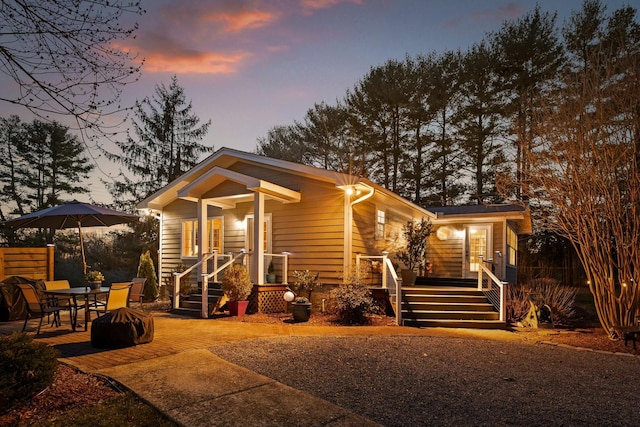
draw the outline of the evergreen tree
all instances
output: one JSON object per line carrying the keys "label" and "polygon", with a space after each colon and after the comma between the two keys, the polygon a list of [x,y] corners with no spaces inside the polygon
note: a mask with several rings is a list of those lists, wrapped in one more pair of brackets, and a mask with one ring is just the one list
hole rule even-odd
{"label": "evergreen tree", "polygon": [[503,89],[504,116],[509,122],[515,148],[516,178],[515,193],[518,199],[526,198],[529,174],[528,154],[534,149],[538,123],[534,120],[541,101],[547,96],[557,82],[558,74],[565,60],[563,47],[558,38],[556,26],[556,14],[543,13],[538,5],[534,10],[518,20],[505,22],[500,30],[492,37],[493,49],[497,54],[496,62],[501,66],[501,80],[500,85]]}
{"label": "evergreen tree", "polygon": [[191,101],[187,103],[183,88],[179,86],[176,75],[174,75],[168,88],[164,84],[156,85],[155,96],[136,102],[135,113],[138,120],[133,123],[137,140],[129,136],[125,142],[115,142],[122,153],[118,154],[105,151],[105,155],[128,170],[132,177],[121,173],[119,180],[105,184],[111,190],[117,205],[122,209],[133,210],[133,205],[166,185],[197,164],[202,154],[211,152],[213,147],[199,143],[205,136],[212,121],[200,124],[200,119],[193,113]]}
{"label": "evergreen tree", "polygon": [[496,171],[506,163],[503,153],[502,138],[505,131],[501,117],[502,105],[499,95],[498,77],[495,67],[497,62],[494,54],[484,42],[475,45],[463,55],[460,71],[460,79],[458,108],[454,117],[458,137],[461,145],[462,165],[470,176],[469,200],[478,204],[497,202],[499,198],[495,186]]}

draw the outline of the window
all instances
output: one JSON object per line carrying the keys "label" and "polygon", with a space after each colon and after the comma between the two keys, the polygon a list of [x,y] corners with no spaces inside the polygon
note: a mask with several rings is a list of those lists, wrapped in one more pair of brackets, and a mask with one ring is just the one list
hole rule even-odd
{"label": "window", "polygon": [[507,227],[507,264],[515,266],[517,261],[518,237],[514,230],[510,227]]}
{"label": "window", "polygon": [[[198,231],[198,220],[190,220],[182,222],[182,257],[197,257],[199,252]],[[217,252],[222,252],[222,218],[215,218],[207,220],[206,240],[208,245],[207,251],[219,250]]]}
{"label": "window", "polygon": [[385,236],[385,227],[386,217],[385,212],[381,210],[377,210],[376,225],[376,238],[379,239],[383,239]]}

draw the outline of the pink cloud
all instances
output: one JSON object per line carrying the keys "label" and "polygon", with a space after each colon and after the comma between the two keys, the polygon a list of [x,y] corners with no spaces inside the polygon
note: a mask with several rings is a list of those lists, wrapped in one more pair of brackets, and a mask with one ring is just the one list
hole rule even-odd
{"label": "pink cloud", "polygon": [[156,52],[147,56],[144,71],[151,72],[169,72],[179,74],[226,74],[235,73],[243,62],[251,55],[247,53],[228,54],[213,52],[204,52],[192,55],[186,55],[180,56],[163,54],[162,52]]}
{"label": "pink cloud", "polygon": [[226,32],[235,32],[259,28],[270,25],[279,19],[279,14],[272,12],[257,10],[246,10],[245,9],[234,11],[214,12],[204,17],[204,21],[215,22],[221,22],[225,24],[223,30]]}
{"label": "pink cloud", "polygon": [[363,4],[363,0],[302,0],[301,5],[304,11],[308,13],[311,13],[316,10],[322,9],[326,9],[342,3],[351,3],[359,5]]}

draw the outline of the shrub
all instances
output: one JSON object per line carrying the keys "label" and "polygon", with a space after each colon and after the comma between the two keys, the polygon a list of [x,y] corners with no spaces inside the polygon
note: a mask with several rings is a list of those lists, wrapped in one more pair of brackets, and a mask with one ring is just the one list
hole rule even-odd
{"label": "shrub", "polygon": [[149,251],[147,251],[141,254],[138,268],[137,277],[146,278],[144,289],[144,299],[148,301],[155,301],[159,295],[158,282],[154,264]]}
{"label": "shrub", "polygon": [[341,323],[349,325],[360,325],[368,323],[367,315],[378,312],[378,307],[375,302],[368,287],[362,281],[363,271],[358,272],[354,269],[347,274],[344,279],[344,283],[333,289],[330,293],[338,319]]}
{"label": "shrub", "polygon": [[552,318],[555,323],[565,323],[574,317],[576,313],[575,306],[576,290],[566,286],[562,286],[557,280],[550,278],[541,278],[531,280],[527,286],[507,286],[507,313],[509,322],[517,322],[523,320],[527,315],[531,306],[529,300],[531,293],[538,294],[541,300],[537,304],[546,304],[551,308]]}
{"label": "shrub", "polygon": [[221,285],[224,293],[230,301],[235,301],[246,300],[250,294],[252,289],[252,285],[248,270],[244,265],[238,264],[231,264],[225,271]]}
{"label": "shrub", "polygon": [[0,336],[0,409],[7,408],[17,401],[29,398],[52,384],[57,366],[58,351],[44,343],[34,342],[33,338],[24,333],[15,332],[10,335]]}

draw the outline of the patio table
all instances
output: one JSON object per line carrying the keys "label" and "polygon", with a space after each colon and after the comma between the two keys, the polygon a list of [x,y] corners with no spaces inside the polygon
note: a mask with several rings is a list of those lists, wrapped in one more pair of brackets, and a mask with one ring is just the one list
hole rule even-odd
{"label": "patio table", "polygon": [[87,326],[90,320],[89,303],[90,297],[94,297],[100,295],[108,294],[110,289],[109,287],[101,287],[98,289],[92,289],[89,287],[74,287],[65,289],[45,290],[41,291],[45,294],[51,296],[59,296],[72,297],[74,308],[71,322],[73,331],[76,331],[77,325],[78,299],[83,298],[84,302],[85,317],[84,330],[87,331]]}

